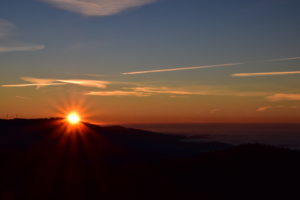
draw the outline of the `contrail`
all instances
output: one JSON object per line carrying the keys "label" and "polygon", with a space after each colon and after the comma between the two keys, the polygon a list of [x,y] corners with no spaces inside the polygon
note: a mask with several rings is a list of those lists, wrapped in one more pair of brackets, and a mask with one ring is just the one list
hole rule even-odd
{"label": "contrail", "polygon": [[300,57],[291,57],[287,58],[283,58],[275,59],[267,60],[267,62],[274,62],[283,61],[296,60],[300,60]]}
{"label": "contrail", "polygon": [[187,67],[169,68],[165,69],[151,70],[141,71],[129,72],[121,73],[125,75],[142,74],[150,73],[167,72],[174,71],[191,70],[198,69],[215,68],[220,67],[233,66],[240,65],[244,63],[227,63],[229,64],[225,64],[209,65],[197,66]]}
{"label": "contrail", "polygon": [[257,76],[267,76],[282,75],[298,74],[300,74],[300,71],[288,71],[286,72],[269,72],[253,73],[240,73],[232,74],[233,77],[242,77]]}
{"label": "contrail", "polygon": [[[165,69],[149,70],[142,71],[126,72],[120,74],[127,75],[141,74],[152,73],[166,72],[175,71],[189,70],[200,69],[213,68],[220,67],[233,66],[250,63],[248,62],[243,62],[241,63],[230,63],[226,64],[208,65],[198,66],[186,67],[168,68]],[[276,62],[285,61],[296,60],[300,60],[300,57],[290,57],[288,58],[282,58],[276,59],[264,60],[258,61],[261,62]]]}

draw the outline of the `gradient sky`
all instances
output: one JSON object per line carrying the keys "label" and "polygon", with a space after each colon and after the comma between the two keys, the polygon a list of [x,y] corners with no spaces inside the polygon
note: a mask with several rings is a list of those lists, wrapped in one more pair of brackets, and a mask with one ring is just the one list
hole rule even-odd
{"label": "gradient sky", "polygon": [[55,0],[0,0],[0,118],[13,117],[51,117],[72,109],[74,105],[85,115],[87,120],[105,123],[174,123],[223,122],[300,122],[300,5],[299,0],[254,0],[248,1],[232,0]]}

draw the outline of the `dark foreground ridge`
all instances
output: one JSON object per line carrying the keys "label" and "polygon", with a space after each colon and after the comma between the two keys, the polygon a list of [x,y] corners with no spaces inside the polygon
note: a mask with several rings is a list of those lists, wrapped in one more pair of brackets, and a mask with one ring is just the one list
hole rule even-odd
{"label": "dark foreground ridge", "polygon": [[105,127],[89,124],[82,124],[79,129],[69,127],[62,119],[43,119],[29,120],[17,119],[15,120],[0,120],[0,199],[8,200],[15,199],[83,199],[152,199],[270,199],[298,199],[298,184],[300,176],[300,156],[298,152],[264,145],[254,144],[235,146],[216,142],[206,143],[198,143],[184,142],[184,136],[173,136],[117,126]]}

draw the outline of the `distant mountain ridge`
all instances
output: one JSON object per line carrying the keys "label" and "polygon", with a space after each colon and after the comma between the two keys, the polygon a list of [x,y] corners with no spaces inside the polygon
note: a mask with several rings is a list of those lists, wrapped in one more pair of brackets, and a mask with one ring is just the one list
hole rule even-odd
{"label": "distant mountain ridge", "polygon": [[300,152],[258,144],[249,144],[234,146],[216,142],[210,143],[199,143],[183,142],[186,138],[182,136],[174,136],[116,126],[105,127],[84,123],[80,129],[70,129],[63,119],[52,118],[29,120],[22,119],[10,120],[0,120],[0,188],[0,200],[51,200],[55,199],[68,200],[124,199],[139,200],[169,199],[173,200],[212,199],[224,200],[231,199],[300,199],[298,183],[300,176]]}
{"label": "distant mountain ridge", "polygon": [[[151,154],[151,153],[155,154],[154,156],[162,155],[175,156],[183,156],[194,155],[199,153],[212,151],[221,150],[231,147],[231,145],[217,142],[209,142],[201,144],[188,142],[183,142],[186,137],[177,135],[170,135],[135,129],[122,127],[123,126],[102,126],[86,123],[82,123],[87,133],[83,133],[87,138],[91,137],[91,133],[100,135],[118,146],[121,146],[129,150]],[[48,119],[24,119],[0,120],[0,145],[18,145],[29,146],[40,140],[44,137],[54,132],[60,132],[60,134],[68,134],[67,130],[59,129],[64,126],[73,126],[68,124],[62,118],[50,118]],[[93,142],[97,142],[97,137],[93,138]],[[76,131],[72,130],[76,133]]]}

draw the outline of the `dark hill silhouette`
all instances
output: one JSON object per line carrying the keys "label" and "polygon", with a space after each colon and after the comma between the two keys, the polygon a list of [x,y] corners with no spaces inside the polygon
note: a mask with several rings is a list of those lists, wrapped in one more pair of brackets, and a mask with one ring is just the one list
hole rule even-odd
{"label": "dark hill silhouette", "polygon": [[22,119],[10,120],[0,120],[0,199],[105,199],[273,199],[277,198],[286,199],[297,199],[300,165],[299,152],[263,145],[253,144],[234,146],[216,142],[210,143],[196,143],[184,142],[185,136],[173,136],[117,126],[105,127],[85,123],[76,128],[70,128],[61,118],[27,120]]}

